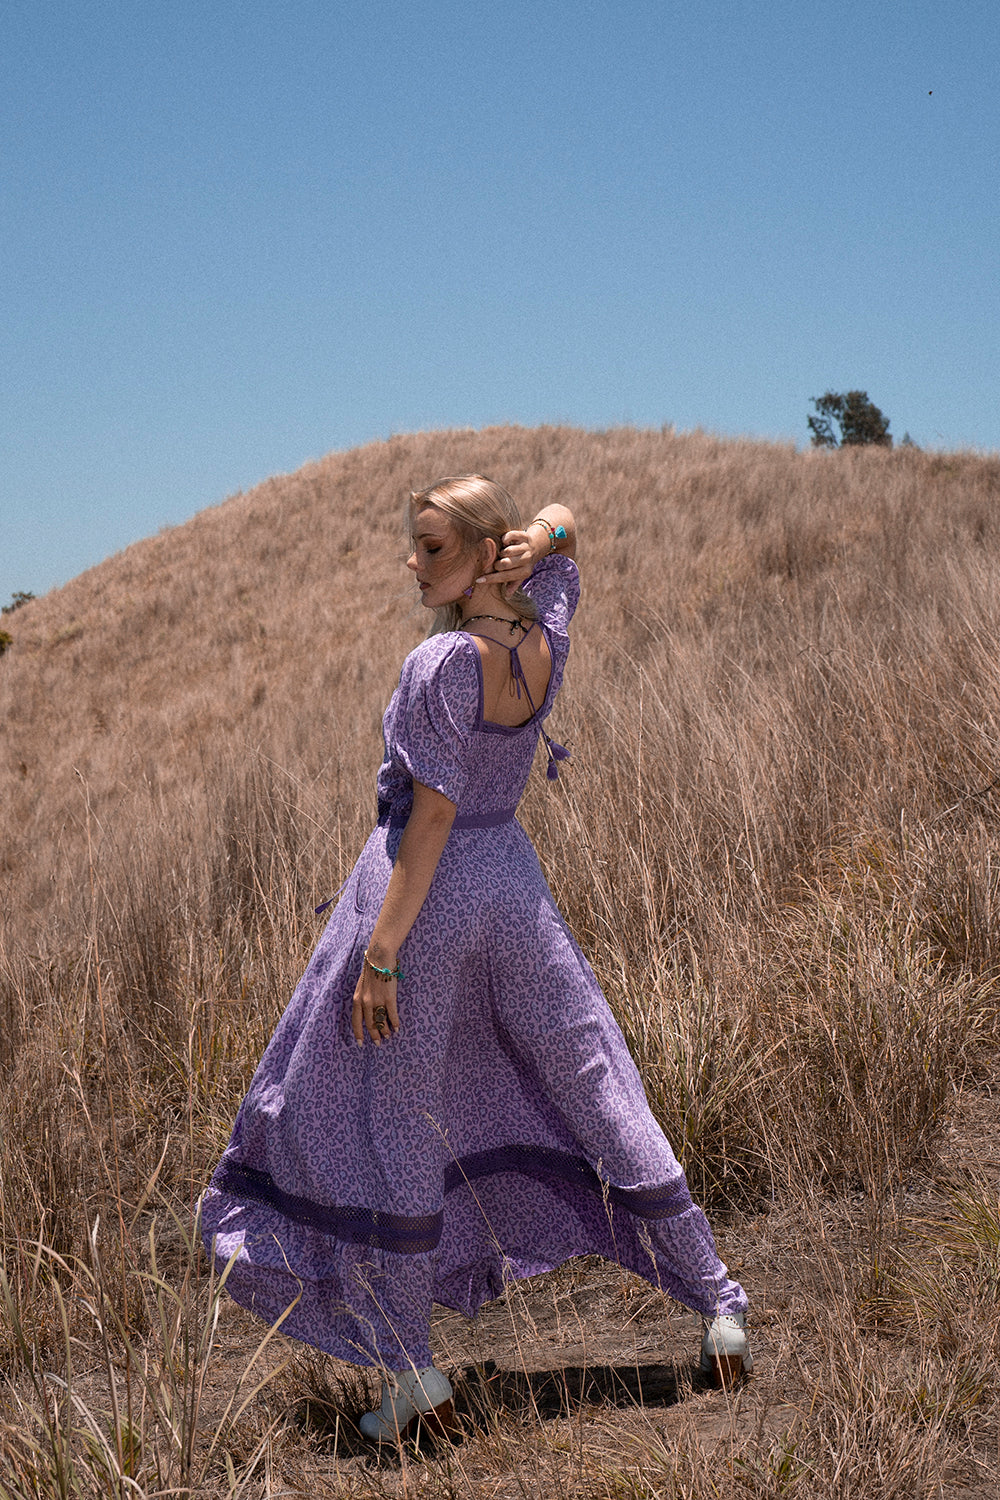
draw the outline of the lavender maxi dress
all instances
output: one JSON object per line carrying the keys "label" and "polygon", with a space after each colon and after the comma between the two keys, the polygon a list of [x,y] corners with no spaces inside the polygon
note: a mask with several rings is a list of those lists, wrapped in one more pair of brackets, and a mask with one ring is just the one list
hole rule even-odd
{"label": "lavender maxi dress", "polygon": [[[532,845],[514,816],[568,655],[567,626],[579,596],[575,563],[555,554],[541,562],[524,588],[536,601],[552,660],[551,681],[536,718],[516,729],[483,721],[481,660],[475,642],[462,631],[433,635],[409,654],[384,719],[385,757],[378,776],[379,818],[251,1083],[230,1142],[202,1202],[203,1237],[223,1264],[236,1254],[227,1285],[234,1299],[272,1323],[291,1307],[282,1330],[344,1360],[398,1369],[431,1364],[427,1325],[433,1300],[471,1317],[510,1280],[550,1270],[572,1256],[596,1252],[646,1277],[698,1312],[711,1315],[745,1309],[746,1296],[721,1263],[706,1218],[690,1197],[681,1167],[649,1110],[639,1075],[593,974],[555,905]],[[457,804],[456,819],[420,914],[400,951],[400,1033],[385,1045],[357,1047],[350,1026],[353,993],[412,801],[415,779]]]}

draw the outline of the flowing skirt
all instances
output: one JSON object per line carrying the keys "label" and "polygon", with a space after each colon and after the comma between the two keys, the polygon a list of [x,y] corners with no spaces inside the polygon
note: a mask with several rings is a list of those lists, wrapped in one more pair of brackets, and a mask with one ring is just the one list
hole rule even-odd
{"label": "flowing skirt", "polygon": [[525,832],[513,821],[498,828],[453,830],[418,918],[400,951],[399,1032],[390,1042],[358,1048],[350,1028],[352,998],[366,946],[386,890],[401,832],[380,826],[373,831],[261,1061],[202,1205],[203,1239],[223,1265],[235,1256],[226,1287],[239,1303],[290,1334],[342,1359],[394,1369],[431,1364],[427,1325],[433,1301],[471,1317],[510,1280],[550,1270],[572,1257],[595,1252],[645,1277],[684,1304],[707,1315],[744,1310],[746,1296],[721,1263],[705,1216],[691,1201],[682,1169],[648,1108],[641,1080],[596,979],[559,913]]}

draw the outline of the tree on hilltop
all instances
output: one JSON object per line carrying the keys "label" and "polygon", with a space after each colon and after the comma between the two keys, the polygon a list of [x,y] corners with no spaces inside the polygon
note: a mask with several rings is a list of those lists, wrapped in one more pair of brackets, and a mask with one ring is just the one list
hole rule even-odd
{"label": "tree on hilltop", "polygon": [[[9,604],[2,606],[0,612],[4,615],[9,614],[29,601],[36,597],[33,593],[25,591],[15,591]],[[13,643],[13,636],[5,630],[0,630],[0,655],[4,654]]]}
{"label": "tree on hilltop", "polygon": [[13,592],[10,602],[0,608],[0,613],[5,615],[11,613],[36,597],[32,592],[19,590]]}
{"label": "tree on hilltop", "polygon": [[816,414],[807,418],[813,446],[828,448],[864,445],[892,446],[893,440],[889,432],[889,420],[869,399],[866,391],[853,390],[846,393],[827,392],[820,398],[810,398]]}

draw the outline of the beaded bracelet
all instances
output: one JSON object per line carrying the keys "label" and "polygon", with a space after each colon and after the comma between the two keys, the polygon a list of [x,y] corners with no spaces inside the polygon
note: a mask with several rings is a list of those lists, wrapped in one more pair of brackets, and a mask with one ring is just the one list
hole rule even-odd
{"label": "beaded bracelet", "polygon": [[394,979],[403,980],[403,974],[397,961],[395,968],[380,967],[374,964],[370,959],[366,948],[363,954],[364,964],[382,981],[387,983]]}
{"label": "beaded bracelet", "polygon": [[541,525],[548,533],[550,543],[549,548],[550,554],[557,550],[558,541],[566,539],[567,533],[565,527],[561,525],[555,528],[551,527],[547,521],[540,517],[536,517],[528,525]]}

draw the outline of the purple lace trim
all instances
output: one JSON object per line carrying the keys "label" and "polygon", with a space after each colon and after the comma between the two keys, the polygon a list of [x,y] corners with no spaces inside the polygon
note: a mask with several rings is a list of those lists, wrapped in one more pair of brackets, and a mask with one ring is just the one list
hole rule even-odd
{"label": "purple lace trim", "polygon": [[223,1161],[213,1176],[212,1185],[240,1200],[260,1203],[277,1210],[293,1222],[318,1230],[334,1239],[410,1254],[426,1253],[433,1250],[439,1242],[443,1225],[443,1211],[417,1217],[399,1216],[364,1208],[323,1205],[283,1191],[267,1172],[237,1162]]}
{"label": "purple lace trim", "polygon": [[627,1189],[605,1183],[584,1158],[550,1148],[511,1145],[493,1148],[460,1159],[449,1164],[445,1173],[445,1193],[465,1183],[495,1173],[514,1172],[541,1180],[555,1178],[586,1189],[639,1218],[654,1220],[676,1216],[687,1211],[693,1204],[683,1176],[677,1182],[646,1189]]}
{"label": "purple lace trim", "polygon": [[[241,1201],[257,1202],[275,1209],[293,1222],[318,1230],[332,1238],[405,1254],[427,1253],[436,1248],[443,1230],[444,1211],[412,1218],[363,1208],[323,1205],[283,1191],[267,1172],[235,1161],[222,1161],[213,1178],[212,1186]],[[511,1145],[475,1153],[449,1164],[444,1175],[445,1194],[487,1175],[513,1172],[540,1180],[553,1179],[576,1186],[641,1219],[657,1220],[680,1215],[693,1205],[683,1176],[678,1182],[646,1189],[626,1189],[604,1183],[586,1160],[554,1149]]]}

